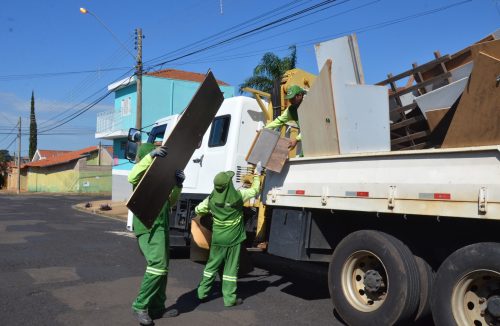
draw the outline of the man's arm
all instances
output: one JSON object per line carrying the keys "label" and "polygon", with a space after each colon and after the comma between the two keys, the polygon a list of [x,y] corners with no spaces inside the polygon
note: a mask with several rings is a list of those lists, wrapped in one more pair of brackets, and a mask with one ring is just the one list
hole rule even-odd
{"label": "man's arm", "polygon": [[271,122],[266,125],[265,128],[268,129],[275,129],[282,126],[291,120],[291,118],[288,113],[288,109],[286,109],[281,115]]}
{"label": "man's arm", "polygon": [[246,189],[239,189],[240,192],[242,196],[243,202],[245,202],[254,197],[258,195],[260,188],[260,176],[258,175],[254,175],[252,184],[250,188]]}
{"label": "man's arm", "polygon": [[128,177],[128,181],[135,187],[140,181],[142,177],[148,168],[152,163],[153,159],[150,155],[145,155],[144,157],[139,163],[135,164],[130,173]]}
{"label": "man's arm", "polygon": [[209,214],[209,209],[208,205],[209,197],[207,196],[202,202],[195,207],[195,213],[198,215],[206,215],[208,212]]}

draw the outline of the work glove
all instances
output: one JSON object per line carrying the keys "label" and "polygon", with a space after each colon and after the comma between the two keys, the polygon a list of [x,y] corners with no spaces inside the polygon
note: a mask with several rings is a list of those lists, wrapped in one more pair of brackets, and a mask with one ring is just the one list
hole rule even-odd
{"label": "work glove", "polygon": [[155,149],[150,152],[150,156],[153,158],[158,157],[165,157],[167,154],[167,147],[163,145],[164,146],[159,147]]}
{"label": "work glove", "polygon": [[176,180],[176,184],[178,187],[182,187],[185,179],[185,175],[183,171],[184,170],[176,170],[175,175]]}
{"label": "work glove", "polygon": [[254,174],[260,176],[262,173],[263,168],[260,160],[256,165],[254,170]]}

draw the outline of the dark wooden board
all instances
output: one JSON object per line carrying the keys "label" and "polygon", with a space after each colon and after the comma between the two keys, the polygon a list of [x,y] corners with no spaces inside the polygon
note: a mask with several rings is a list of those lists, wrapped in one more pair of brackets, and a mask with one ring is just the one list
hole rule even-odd
{"label": "dark wooden board", "polygon": [[463,93],[442,145],[443,148],[474,146],[496,145],[500,144],[500,88],[496,80],[500,74],[500,59],[481,52],[474,56],[474,66],[467,86]]}
{"label": "dark wooden board", "polygon": [[174,129],[166,141],[166,145],[168,149],[168,155],[163,158],[156,158],[143,177],[128,201],[127,206],[141,221],[147,227],[151,227],[168,198],[171,191],[175,185],[175,170],[184,169],[216,114],[224,99],[223,95],[212,73],[210,70],[189,104],[183,113]]}
{"label": "dark wooden board", "polygon": [[275,172],[280,173],[282,169],[288,158],[290,141],[288,138],[280,138],[277,143],[270,158],[266,165],[267,169]]}

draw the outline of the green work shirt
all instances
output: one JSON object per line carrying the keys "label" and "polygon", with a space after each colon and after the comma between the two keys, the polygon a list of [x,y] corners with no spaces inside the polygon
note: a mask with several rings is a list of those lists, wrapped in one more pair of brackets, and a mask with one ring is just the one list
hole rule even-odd
{"label": "green work shirt", "polygon": [[[290,112],[290,110],[291,106],[289,106],[281,115],[271,122],[266,125],[265,128],[268,129],[275,129],[281,127],[287,123],[291,121],[292,121],[296,122],[298,127],[300,128],[298,117],[294,118],[292,112]],[[296,138],[297,141],[301,141],[301,134],[299,133]]]}
{"label": "green work shirt", "polygon": [[[168,230],[169,224],[169,217],[170,209],[176,202],[181,192],[181,188],[176,186],[175,186],[171,192],[169,198],[161,210],[154,222],[152,228],[159,227],[163,227]],[[135,165],[128,176],[128,180],[132,185],[134,189],[140,181],[148,168],[153,162],[153,159],[148,153],[140,162]],[[133,220],[133,229],[136,236],[147,233],[152,229],[149,229],[142,223],[138,217],[134,215]]]}
{"label": "green work shirt", "polygon": [[[240,243],[246,239],[246,234],[244,229],[243,216],[243,210],[241,209],[236,215],[231,217],[231,220],[224,219],[222,216],[213,216],[212,237],[212,244],[222,246],[233,246]],[[260,183],[260,176],[254,175],[253,181],[251,187],[247,189],[238,189],[239,193],[241,194],[243,203],[254,197],[259,193]],[[209,208],[209,197],[208,197],[195,207],[195,213],[199,215],[204,215],[208,213],[212,213]]]}

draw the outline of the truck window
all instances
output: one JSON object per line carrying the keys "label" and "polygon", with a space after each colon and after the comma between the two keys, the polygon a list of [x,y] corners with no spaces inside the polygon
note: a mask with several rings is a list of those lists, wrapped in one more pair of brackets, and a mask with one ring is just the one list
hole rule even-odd
{"label": "truck window", "polygon": [[229,130],[230,122],[230,115],[226,115],[224,116],[220,116],[215,118],[212,123],[212,127],[210,133],[208,145],[209,147],[213,147],[224,146],[226,143]]}
{"label": "truck window", "polygon": [[147,142],[150,143],[155,143],[160,142],[160,144],[163,140],[163,139],[167,125],[168,124],[164,124],[153,128],[149,133],[148,139]]}

